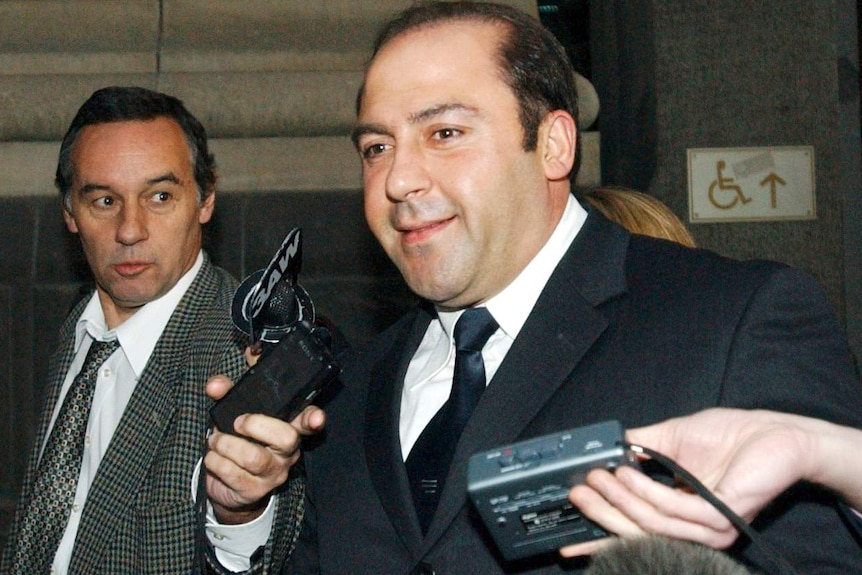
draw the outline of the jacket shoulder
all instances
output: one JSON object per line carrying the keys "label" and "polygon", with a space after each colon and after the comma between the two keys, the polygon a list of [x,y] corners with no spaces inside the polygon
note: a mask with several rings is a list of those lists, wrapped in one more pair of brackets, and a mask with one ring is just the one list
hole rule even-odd
{"label": "jacket shoulder", "polygon": [[720,291],[742,288],[747,291],[774,280],[793,277],[798,278],[807,277],[807,273],[779,262],[759,259],[747,260],[735,260],[706,249],[685,247],[674,242],[632,234],[626,257],[626,275],[629,284],[679,290]]}

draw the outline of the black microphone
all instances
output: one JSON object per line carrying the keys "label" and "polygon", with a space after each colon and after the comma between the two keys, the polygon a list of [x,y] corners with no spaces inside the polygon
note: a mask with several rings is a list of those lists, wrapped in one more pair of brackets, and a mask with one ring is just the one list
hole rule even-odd
{"label": "black microphone", "polygon": [[315,320],[315,312],[313,302],[304,288],[297,283],[302,261],[302,237],[300,228],[294,228],[287,235],[267,267],[253,273],[244,279],[236,291],[232,303],[232,319],[235,326],[248,336],[252,345],[259,341],[267,343],[276,343],[296,324],[303,321],[313,325]]}
{"label": "black microphone", "polygon": [[298,284],[297,279],[301,266],[301,230],[295,227],[288,234],[268,266],[248,276],[238,287],[232,302],[232,321],[238,329],[249,336],[250,345],[263,344],[263,351],[255,366],[251,367],[210,411],[212,420],[221,431],[235,434],[233,422],[237,416],[246,413],[260,413],[290,421],[335,381],[341,370],[329,347],[330,334],[326,327],[316,327],[314,305],[308,293]]}

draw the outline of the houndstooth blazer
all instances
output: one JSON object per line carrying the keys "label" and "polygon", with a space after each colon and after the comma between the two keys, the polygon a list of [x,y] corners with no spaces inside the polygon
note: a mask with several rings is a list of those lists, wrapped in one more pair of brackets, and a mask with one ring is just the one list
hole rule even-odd
{"label": "houndstooth blazer", "polygon": [[[244,370],[243,343],[232,326],[229,315],[231,298],[238,282],[225,271],[212,265],[205,255],[203,267],[168,322],[141,377],[101,463],[86,502],[71,561],[70,574],[187,574],[195,571],[200,550],[197,545],[200,523],[190,496],[193,469],[205,451],[205,437],[209,427],[208,410],[212,402],[204,392],[205,381],[213,374],[224,373],[235,379]],[[58,348],[50,360],[47,396],[0,571],[5,574],[10,568],[11,547],[17,532],[21,509],[30,496],[38,454],[65,376],[72,361],[75,324],[89,298],[85,298],[72,311],[61,326]],[[262,573],[277,572],[293,548],[302,514],[304,481],[295,474],[282,488],[270,539],[262,553],[256,554],[251,572]]]}

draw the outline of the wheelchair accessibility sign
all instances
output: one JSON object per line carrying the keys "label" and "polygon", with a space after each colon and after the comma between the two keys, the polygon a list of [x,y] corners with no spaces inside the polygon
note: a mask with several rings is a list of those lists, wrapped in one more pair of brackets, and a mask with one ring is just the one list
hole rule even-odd
{"label": "wheelchair accessibility sign", "polygon": [[798,220],[816,219],[815,193],[814,152],[811,146],[793,147],[733,148],[688,149],[689,219],[692,223],[706,222]]}

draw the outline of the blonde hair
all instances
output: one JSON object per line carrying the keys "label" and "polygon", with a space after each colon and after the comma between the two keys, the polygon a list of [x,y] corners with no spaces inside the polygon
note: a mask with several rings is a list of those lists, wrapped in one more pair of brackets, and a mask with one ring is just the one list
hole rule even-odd
{"label": "blonde hair", "polygon": [[695,247],[695,242],[685,225],[667,206],[655,198],[635,190],[621,187],[597,187],[580,196],[608,218],[634,233],[670,240],[689,247]]}

